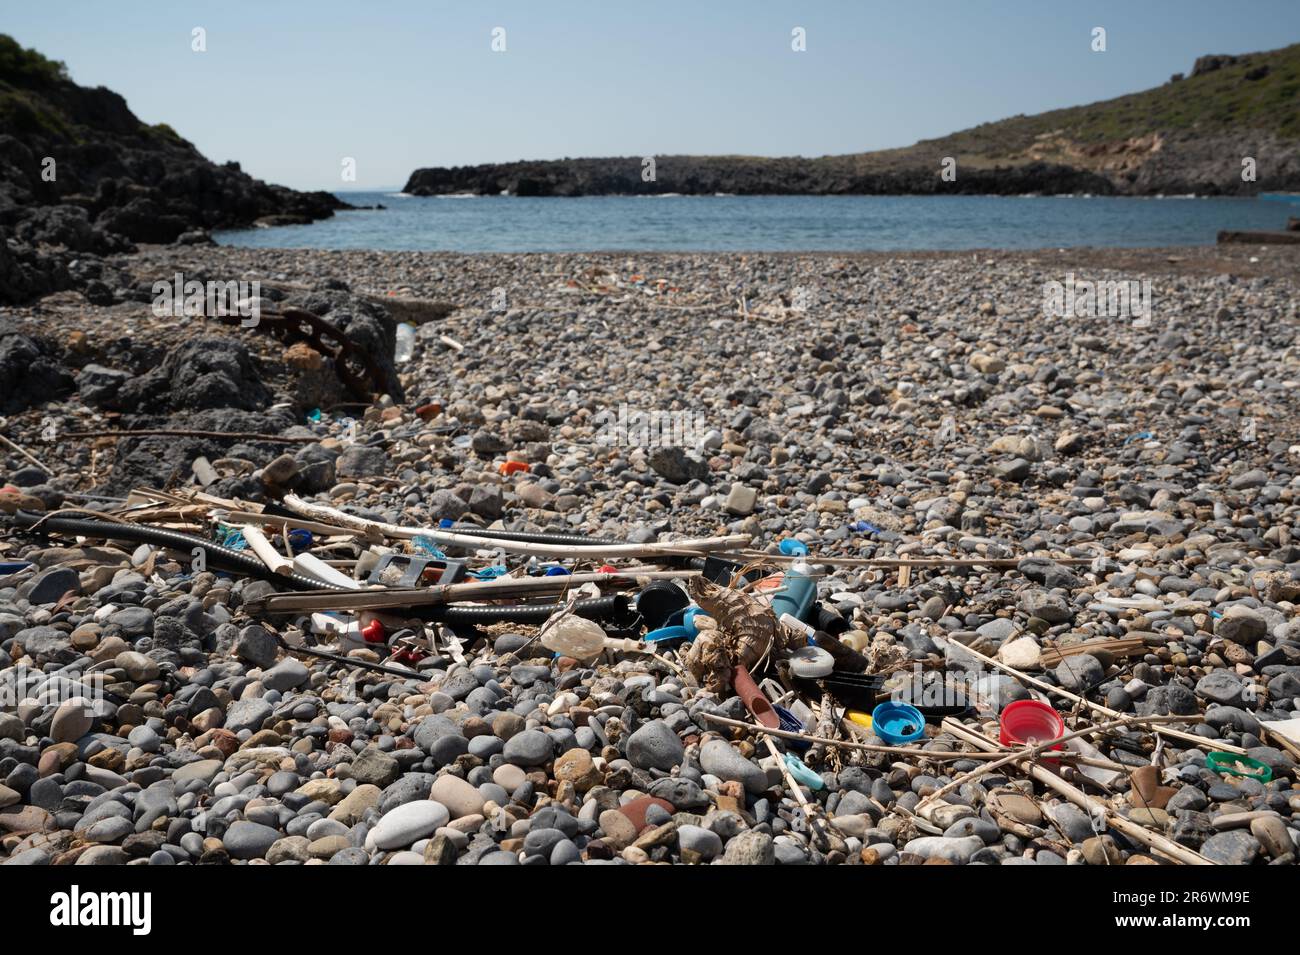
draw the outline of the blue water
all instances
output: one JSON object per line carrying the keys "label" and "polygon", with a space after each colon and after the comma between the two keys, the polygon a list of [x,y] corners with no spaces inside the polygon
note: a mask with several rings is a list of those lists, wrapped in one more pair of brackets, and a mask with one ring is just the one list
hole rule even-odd
{"label": "blue water", "polygon": [[225,232],[216,237],[223,244],[257,247],[497,252],[632,250],[705,251],[1018,249],[1081,246],[1139,247],[1213,244],[1219,229],[1284,229],[1288,214],[1300,215],[1300,205],[1289,199],[1038,197],[705,196],[546,198],[490,197],[407,197],[396,193],[339,193],[353,205],[385,204],[384,210],[343,212],[316,224]]}

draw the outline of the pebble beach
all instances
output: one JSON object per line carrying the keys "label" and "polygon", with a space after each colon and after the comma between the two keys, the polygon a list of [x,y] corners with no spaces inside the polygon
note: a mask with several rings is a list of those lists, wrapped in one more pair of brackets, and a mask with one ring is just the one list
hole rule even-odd
{"label": "pebble beach", "polygon": [[[1300,835],[1300,348],[1296,344],[1300,251],[1292,247],[889,254],[637,253],[492,255],[245,249],[194,244],[104,258],[104,305],[67,291],[7,312],[5,370],[67,386],[43,403],[7,406],[0,475],[20,511],[108,512],[140,486],[264,504],[285,495],[386,524],[436,528],[440,522],[640,544],[740,535],[750,564],[779,575],[788,539],[806,546],[822,606],[845,623],[837,637],[886,677],[922,672],[964,681],[973,705],[895,751],[815,693],[799,733],[866,746],[813,745],[761,734],[734,688],[698,678],[679,649],[573,659],[545,649],[533,624],[468,628],[397,675],[350,665],[386,659],[376,648],[351,648],[340,661],[293,652],[318,640],[303,619],[260,612],[273,581],[193,566],[175,549],[9,529],[1,541],[0,652],[0,864],[563,865],[567,864],[892,865],[1295,865]],[[174,276],[258,282],[266,305],[300,303],[350,329],[375,328],[367,346],[395,373],[401,392],[365,405],[324,384],[321,357],[249,329],[152,313],[150,287]],[[1053,706],[1066,730],[1111,721],[1070,758],[981,769],[999,749],[999,712],[1023,699]],[[1045,316],[1044,286],[1068,280],[1150,281],[1149,317]],[[302,442],[68,435],[144,428],[282,435]],[[393,355],[403,320],[415,324],[411,356]],[[1090,810],[1041,777],[1045,771],[1086,795]]]}

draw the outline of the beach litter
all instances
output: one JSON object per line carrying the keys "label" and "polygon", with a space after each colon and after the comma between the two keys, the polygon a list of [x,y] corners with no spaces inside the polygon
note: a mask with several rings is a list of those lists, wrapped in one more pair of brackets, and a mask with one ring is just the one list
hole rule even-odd
{"label": "beach litter", "polygon": [[[859,328],[802,312],[808,336],[772,335],[800,266],[757,257],[724,283],[699,278],[705,260],[540,262],[563,282],[601,265],[570,293],[552,275],[517,274],[540,301],[458,311],[454,347],[421,330],[397,373],[408,398],[384,391],[285,394],[250,377],[220,383],[224,396],[258,395],[257,408],[138,418],[69,401],[72,426],[43,442],[38,424],[13,433],[0,500],[0,663],[19,704],[0,713],[0,862],[387,864],[1295,864],[1297,789],[1296,473],[1289,434],[1246,445],[1218,426],[1213,409],[1232,396],[1289,408],[1283,346],[1253,317],[1235,344],[1164,337],[1156,354],[1194,352],[1208,369],[1175,389],[1144,377],[1131,353],[1073,329],[1053,362],[1038,339],[1066,334],[956,313],[999,263],[953,264],[962,290],[913,263],[823,262],[851,288],[871,276],[882,290],[938,281],[944,309],[899,301]],[[708,418],[681,447],[599,440],[619,400],[658,409],[666,396],[705,405]],[[592,344],[616,353],[619,327],[673,358],[613,369]],[[210,353],[196,349],[173,378],[197,381]],[[487,265],[471,260],[445,282],[489,281]],[[249,346],[268,364],[281,358],[275,338],[257,334]],[[961,416],[941,450],[932,425]],[[1208,281],[1197,295],[1230,294]]]}

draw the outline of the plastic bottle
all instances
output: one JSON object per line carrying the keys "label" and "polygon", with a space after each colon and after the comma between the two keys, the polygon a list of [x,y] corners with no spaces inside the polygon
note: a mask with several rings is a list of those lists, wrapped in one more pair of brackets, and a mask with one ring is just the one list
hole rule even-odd
{"label": "plastic bottle", "polygon": [[569,656],[580,661],[593,660],[601,654],[605,648],[606,635],[600,625],[590,620],[574,615],[568,615],[541,637],[541,642],[546,648],[562,655]]}
{"label": "plastic bottle", "polygon": [[608,637],[599,624],[591,620],[570,614],[543,635],[540,642],[548,649],[556,653],[573,658],[581,662],[593,660],[606,650],[629,652],[647,652],[647,647],[637,640]]}
{"label": "plastic bottle", "polygon": [[808,548],[800,542],[789,539],[782,542],[782,551],[790,554],[796,558],[784,575],[780,586],[774,593],[771,605],[773,612],[779,617],[786,613],[802,622],[806,622],[817,594],[817,587],[806,558]]}
{"label": "plastic bottle", "polygon": [[396,329],[396,340],[394,358],[397,363],[404,363],[410,361],[413,356],[415,345],[415,326],[409,323],[399,323]]}

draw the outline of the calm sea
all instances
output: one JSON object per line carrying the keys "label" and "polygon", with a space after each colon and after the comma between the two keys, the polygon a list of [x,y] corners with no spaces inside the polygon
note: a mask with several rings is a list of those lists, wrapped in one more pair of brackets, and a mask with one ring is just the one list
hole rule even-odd
{"label": "calm sea", "polygon": [[543,198],[489,197],[410,197],[391,192],[338,194],[353,205],[385,205],[383,210],[348,211],[312,225],[224,232],[216,237],[223,244],[257,247],[498,252],[632,250],[712,251],[717,250],[955,250],[977,248],[1039,248],[1081,246],[1157,246],[1213,244],[1219,229],[1284,229],[1288,215],[1300,215],[1300,203],[1293,197],[1242,199],[1208,198],[1017,197],[707,196]]}

